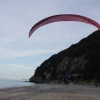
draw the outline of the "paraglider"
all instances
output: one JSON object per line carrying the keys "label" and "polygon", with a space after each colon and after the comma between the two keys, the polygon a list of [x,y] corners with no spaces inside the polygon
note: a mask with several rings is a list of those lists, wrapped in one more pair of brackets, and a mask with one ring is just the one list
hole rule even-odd
{"label": "paraglider", "polygon": [[95,21],[91,19],[84,16],[73,14],[63,14],[59,15],[56,15],[48,17],[36,23],[31,29],[29,33],[29,37],[32,35],[35,30],[44,25],[55,22],[64,21],[76,21],[85,23],[90,24],[98,28],[99,30],[100,28],[100,24],[99,24]]}

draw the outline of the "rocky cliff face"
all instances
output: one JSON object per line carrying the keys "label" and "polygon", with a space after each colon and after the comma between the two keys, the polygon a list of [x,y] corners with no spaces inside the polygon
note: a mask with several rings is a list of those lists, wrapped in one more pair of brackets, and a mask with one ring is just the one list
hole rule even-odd
{"label": "rocky cliff face", "polygon": [[80,56],[82,57],[78,57],[72,58],[66,57],[61,61],[63,62],[60,62],[57,66],[57,68],[56,73],[60,73],[58,72],[63,73],[63,71],[67,70],[68,73],[72,72],[73,70],[78,69],[83,70],[85,65],[88,61],[85,59],[85,55]]}
{"label": "rocky cliff face", "polygon": [[54,80],[60,79],[61,74],[66,72],[66,73],[70,74],[81,73],[79,74],[84,74],[85,78],[87,79],[92,78],[96,79],[100,78],[100,51],[99,53],[100,49],[100,30],[97,31],[89,35],[88,37],[83,39],[78,43],[71,46],[67,49],[58,53],[58,54],[52,56],[48,59],[45,61],[38,67],[37,68],[35,73],[30,79],[31,82],[44,82]]}
{"label": "rocky cliff face", "polygon": [[67,57],[63,58],[63,59],[57,66],[55,73],[55,75],[52,75],[53,72],[55,68],[54,67],[50,67],[51,71],[45,70],[47,71],[43,72],[45,79],[44,79],[40,76],[33,75],[30,79],[30,81],[36,82],[41,83],[39,82],[44,82],[51,81],[53,78],[53,80],[58,79],[60,79],[61,75],[65,70],[66,72],[71,74],[73,71],[77,69],[77,73],[81,73],[78,71],[83,70],[84,70],[84,67],[88,61],[89,60],[86,60],[84,55],[80,57],[71,58]]}

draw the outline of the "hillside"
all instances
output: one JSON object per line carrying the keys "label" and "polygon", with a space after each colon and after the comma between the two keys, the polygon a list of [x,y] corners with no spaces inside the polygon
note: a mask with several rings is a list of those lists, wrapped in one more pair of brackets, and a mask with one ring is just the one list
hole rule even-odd
{"label": "hillside", "polygon": [[70,47],[62,51],[57,54],[53,55],[48,59],[46,60],[38,67],[37,68],[34,75],[29,79],[32,82],[39,82],[37,81],[43,82],[49,80],[53,80],[60,79],[61,74],[64,73],[68,73],[69,75],[77,73],[82,74],[84,74],[84,79],[87,80],[94,79],[98,80],[100,77],[100,30],[98,30],[94,32],[88,36],[89,37],[84,38],[76,44],[71,45]]}

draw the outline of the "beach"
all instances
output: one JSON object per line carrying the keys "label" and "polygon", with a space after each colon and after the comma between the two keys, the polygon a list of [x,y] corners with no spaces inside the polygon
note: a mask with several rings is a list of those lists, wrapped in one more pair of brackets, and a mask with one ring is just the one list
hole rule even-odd
{"label": "beach", "polygon": [[98,86],[97,88],[94,86],[81,85],[71,84],[67,85],[63,84],[37,84],[32,86],[16,87],[10,88],[0,89],[0,100],[100,100],[100,87]]}

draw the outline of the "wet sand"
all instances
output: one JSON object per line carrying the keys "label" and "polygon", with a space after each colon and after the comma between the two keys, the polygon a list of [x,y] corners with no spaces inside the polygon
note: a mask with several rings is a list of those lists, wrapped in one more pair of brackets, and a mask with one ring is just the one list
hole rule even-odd
{"label": "wet sand", "polygon": [[38,84],[33,86],[17,87],[2,89],[0,89],[0,100],[100,100],[100,87],[90,86],[80,85],[76,85],[70,84],[72,85],[56,84]]}

